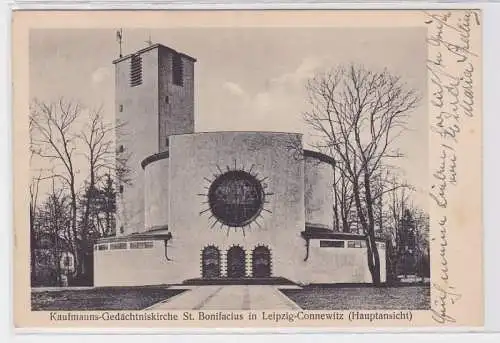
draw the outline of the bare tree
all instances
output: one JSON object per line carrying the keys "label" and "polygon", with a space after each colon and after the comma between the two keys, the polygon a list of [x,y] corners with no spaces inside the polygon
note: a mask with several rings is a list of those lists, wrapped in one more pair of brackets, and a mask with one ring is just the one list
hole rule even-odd
{"label": "bare tree", "polygon": [[430,220],[429,215],[420,209],[416,209],[414,217],[417,237],[416,238],[416,246],[418,258],[417,263],[417,272],[421,277],[423,282],[426,277],[430,277],[430,247],[429,243],[430,235]]}
{"label": "bare tree", "polygon": [[[69,215],[71,219],[66,238],[70,244],[75,263],[75,271],[72,276],[71,283],[86,284],[91,282],[92,250],[94,239],[107,235],[114,231],[111,227],[115,222],[116,209],[115,184],[130,184],[130,169],[128,165],[129,155],[126,151],[115,150],[114,131],[123,128],[124,124],[115,126],[105,122],[101,109],[86,111],[78,104],[62,99],[54,103],[46,103],[35,100],[31,105],[30,122],[31,150],[33,156],[37,156],[37,162],[42,161],[43,177],[41,173],[34,179],[31,189],[31,212],[34,223],[37,206],[38,186],[42,180],[49,179],[56,180],[61,189],[67,192],[70,200]],[[80,168],[89,173],[84,177],[78,175]]]}
{"label": "bare tree", "polygon": [[[399,241],[399,232],[398,228],[402,220],[404,215],[405,209],[409,207],[410,203],[410,197],[408,189],[403,187],[399,188],[394,187],[388,196],[389,199],[388,208],[391,220],[391,238],[397,245]],[[394,184],[397,183],[396,179],[393,180]]]}
{"label": "bare tree", "polygon": [[68,188],[70,195],[71,220],[70,227],[70,235],[69,240],[75,260],[75,273],[78,274],[80,265],[80,257],[78,244],[77,215],[77,194],[75,157],[76,143],[75,126],[81,111],[80,105],[61,99],[54,103],[46,103],[35,100],[30,107],[31,148],[33,153],[49,161],[53,172],[52,176],[61,180]]}
{"label": "bare tree", "polygon": [[380,261],[375,239],[375,218],[374,207],[376,199],[372,189],[374,177],[384,161],[401,155],[394,147],[394,141],[405,128],[409,114],[419,103],[420,98],[416,91],[410,88],[397,76],[393,75],[386,70],[379,72],[370,71],[361,66],[351,65],[347,67],[339,67],[331,71],[318,75],[309,81],[307,87],[311,109],[303,115],[307,124],[322,136],[318,146],[329,147],[342,164],[341,174],[351,183],[355,206],[359,222],[364,231],[367,243],[368,265],[374,284],[380,284]]}
{"label": "bare tree", "polygon": [[[42,180],[42,172],[43,171],[39,170],[36,176],[31,175],[30,186],[29,184],[30,206],[30,230],[32,237],[32,244],[34,237],[34,228],[37,208],[38,204],[38,200],[40,184]],[[32,134],[32,121],[29,122],[30,138],[30,166],[32,166],[35,153],[34,152],[34,144]],[[32,271],[33,267],[34,259],[32,259]]]}
{"label": "bare tree", "polygon": [[352,214],[353,201],[352,186],[351,184],[342,171],[342,164],[336,163],[334,170],[334,210],[336,223],[336,227],[347,233],[351,231],[351,225],[353,221]]}
{"label": "bare tree", "polygon": [[100,200],[97,204],[97,211],[96,218],[98,222],[99,235],[102,237],[112,236],[115,233],[116,219],[115,215],[116,211],[116,198],[115,181],[108,172],[108,175],[104,178],[102,187],[100,190]]}
{"label": "bare tree", "polygon": [[30,269],[31,279],[32,285],[35,280],[36,274],[36,258],[34,249],[37,241],[37,225],[36,221],[37,215],[38,198],[40,181],[41,181],[41,176],[39,175],[36,177],[32,177],[29,187],[30,199],[30,252],[31,250],[30,259]]}
{"label": "bare tree", "polygon": [[398,274],[398,267],[401,261],[402,255],[400,247],[401,239],[400,240],[401,227],[403,222],[403,218],[405,213],[405,209],[409,207],[411,202],[410,193],[410,189],[403,187],[398,187],[398,180],[394,177],[391,182],[392,182],[391,190],[387,193],[386,202],[387,224],[385,228],[385,232],[390,242],[391,247],[390,252],[387,257],[388,271],[390,276],[395,280]]}
{"label": "bare tree", "polygon": [[55,185],[55,180],[53,177],[51,190],[46,197],[37,208],[36,213],[36,225],[33,232],[36,236],[35,244],[32,246],[31,250],[38,269],[33,271],[33,283],[39,285],[53,285],[62,286],[62,277],[61,260],[64,253],[68,251],[68,230],[71,221],[69,208],[71,202],[66,190],[59,188]]}
{"label": "bare tree", "polygon": [[[386,221],[383,232],[390,242],[391,246],[391,253],[387,259],[389,274],[394,278],[402,272],[419,274],[423,277],[429,274],[428,268],[429,256],[428,246],[429,240],[429,216],[420,208],[414,204],[413,200],[414,188],[400,182],[393,176],[387,189],[384,204],[384,209]],[[412,238],[409,239],[409,231],[410,229]],[[411,264],[407,262],[411,260]]]}
{"label": "bare tree", "polygon": [[[391,226],[395,227],[397,222],[394,211],[395,206],[400,210],[406,203],[410,201],[410,193],[416,189],[406,181],[400,181],[398,177],[392,172],[393,168],[386,165],[380,165],[380,170],[373,174],[372,178],[373,182],[372,189],[373,199],[375,203],[376,211],[375,215],[378,228],[382,231],[386,231],[383,227]],[[403,214],[401,211],[397,213]]]}
{"label": "bare tree", "polygon": [[[95,233],[91,232],[96,225],[95,223],[90,224],[90,220],[98,221],[99,217],[95,210],[96,203],[100,201],[101,193],[97,186],[101,180],[111,169],[115,170],[114,131],[115,127],[105,122],[102,113],[102,108],[90,112],[89,119],[83,127],[78,137],[83,144],[84,151],[84,155],[87,161],[88,174],[88,178],[84,189],[81,230],[82,244],[82,253],[87,254],[92,247],[91,241]],[[86,272],[85,264],[82,269],[82,273]]]}

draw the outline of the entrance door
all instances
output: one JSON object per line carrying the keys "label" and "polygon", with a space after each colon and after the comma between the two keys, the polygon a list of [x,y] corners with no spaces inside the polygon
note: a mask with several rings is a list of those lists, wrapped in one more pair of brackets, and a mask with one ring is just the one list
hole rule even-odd
{"label": "entrance door", "polygon": [[260,278],[265,278],[271,276],[271,257],[270,252],[268,248],[264,246],[258,246],[253,250],[252,257],[252,265],[253,277]]}
{"label": "entrance door", "polygon": [[220,277],[220,254],[219,249],[213,246],[208,246],[203,249],[202,256],[202,278],[216,278]]}
{"label": "entrance door", "polygon": [[241,278],[245,277],[245,252],[241,247],[237,246],[233,246],[228,250],[227,255],[227,276],[230,278]]}

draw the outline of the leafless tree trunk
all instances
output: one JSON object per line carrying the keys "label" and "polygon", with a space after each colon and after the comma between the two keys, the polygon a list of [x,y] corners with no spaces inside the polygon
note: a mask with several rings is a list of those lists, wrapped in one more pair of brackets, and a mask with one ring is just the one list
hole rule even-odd
{"label": "leafless tree trunk", "polygon": [[[398,228],[403,218],[405,209],[409,203],[409,197],[408,192],[406,188],[394,188],[389,194],[389,198],[390,200],[388,208],[390,212],[391,216],[391,227],[393,228],[392,233],[394,240],[397,246],[399,243],[399,232]],[[397,184],[396,180],[393,180],[394,184]]]}
{"label": "leafless tree trunk", "polygon": [[52,178],[52,190],[48,200],[47,206],[48,214],[45,225],[48,230],[49,234],[52,239],[52,253],[55,260],[55,269],[57,277],[57,286],[62,286],[61,274],[61,259],[65,248],[60,245],[61,240],[60,238],[61,232],[64,232],[66,228],[64,218],[65,220],[64,195],[62,194],[62,190],[57,190],[55,184],[55,180]]}
{"label": "leafless tree trunk", "polygon": [[342,176],[340,183],[340,206],[342,222],[342,231],[347,233],[351,231],[351,225],[353,221],[352,215],[353,201],[352,188],[346,178]]}
{"label": "leafless tree trunk", "polygon": [[35,279],[36,273],[36,260],[35,247],[37,240],[37,234],[36,225],[35,221],[37,217],[37,213],[39,185],[41,180],[41,174],[36,177],[32,178],[29,188],[30,198],[30,269],[31,281],[33,285]]}
{"label": "leafless tree trunk", "polygon": [[[353,199],[352,188],[349,182],[346,178],[343,172],[341,163],[336,163],[334,170],[334,202],[336,226],[341,231],[347,233],[351,231],[351,225],[352,221],[351,216],[351,211],[353,204]],[[330,153],[331,155],[335,155],[334,153]]]}
{"label": "leafless tree trunk", "polygon": [[423,283],[425,280],[425,278],[430,276],[430,264],[429,255],[430,257],[429,234],[430,226],[429,215],[421,210],[416,208],[411,209],[413,216],[415,225],[416,243],[417,265],[417,274],[420,274],[421,280]]}
{"label": "leafless tree trunk", "polygon": [[[119,184],[130,184],[130,170],[128,166],[129,152],[115,150],[114,129],[122,130],[125,124],[112,125],[105,122],[100,109],[89,111],[89,116],[83,116],[85,111],[78,105],[62,99],[55,103],[45,103],[35,100],[30,109],[31,149],[33,154],[42,160],[46,170],[46,177],[58,180],[70,196],[70,212],[71,222],[65,233],[66,239],[70,242],[75,261],[75,273],[71,276],[85,283],[89,271],[85,262],[92,247],[93,239],[109,234],[111,225],[114,221],[116,208],[114,186],[115,182],[109,183],[112,173]],[[76,178],[81,169],[89,174],[84,178]],[[79,189],[84,180],[83,190]],[[82,156],[88,163],[83,163]]]}
{"label": "leafless tree trunk", "polygon": [[343,167],[341,171],[352,186],[355,208],[367,242],[368,265],[374,284],[380,284],[380,260],[376,244],[374,204],[377,196],[373,191],[374,177],[381,167],[383,162],[389,158],[402,156],[393,146],[394,140],[404,131],[409,113],[416,107],[420,99],[416,91],[408,88],[400,78],[391,74],[386,70],[379,72],[367,70],[361,66],[350,65],[346,67],[340,67],[311,79],[307,86],[311,109],[303,115],[306,123],[321,134],[323,140],[317,145],[330,148]]}
{"label": "leafless tree trunk", "polygon": [[70,241],[72,252],[75,258],[76,271],[74,276],[77,276],[80,270],[79,236],[77,226],[77,209],[76,170],[74,164],[74,156],[76,148],[75,142],[76,138],[74,128],[81,111],[81,107],[79,105],[60,99],[57,103],[49,104],[37,101],[33,102],[30,109],[30,121],[32,145],[32,151],[40,157],[50,161],[54,167],[54,172],[53,176],[61,179],[67,186],[70,193],[71,203],[71,216]]}
{"label": "leafless tree trunk", "polygon": [[85,148],[85,154],[88,164],[88,181],[85,192],[85,202],[83,211],[82,226],[82,239],[86,241],[89,235],[91,210],[95,203],[99,195],[96,185],[105,174],[100,171],[104,169],[108,170],[115,169],[115,164],[114,157],[115,157],[113,136],[114,126],[106,124],[101,114],[102,108],[91,112],[89,120],[82,130],[79,136]]}
{"label": "leafless tree trunk", "polygon": [[334,229],[340,231],[341,227],[340,226],[341,221],[340,216],[341,209],[340,208],[340,194],[338,185],[340,181],[340,179],[338,175],[337,168],[333,167],[333,187],[334,197],[333,201],[334,201],[333,205],[334,217],[334,226],[333,224]]}

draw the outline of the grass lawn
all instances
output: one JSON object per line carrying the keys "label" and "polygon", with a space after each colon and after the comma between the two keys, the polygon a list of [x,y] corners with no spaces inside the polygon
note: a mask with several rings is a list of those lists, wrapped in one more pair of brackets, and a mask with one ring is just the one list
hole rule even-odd
{"label": "grass lawn", "polygon": [[183,292],[183,290],[173,289],[169,289],[165,286],[149,287],[107,287],[79,290],[74,290],[68,289],[37,292],[31,292],[31,305],[33,311],[68,310],[66,311],[79,310],[139,310],[144,309],[154,304]]}
{"label": "grass lawn", "polygon": [[405,310],[426,310],[430,308],[430,285],[417,285],[413,286],[387,287],[332,287],[310,286],[299,289],[280,290],[304,310],[396,310],[400,309]]}

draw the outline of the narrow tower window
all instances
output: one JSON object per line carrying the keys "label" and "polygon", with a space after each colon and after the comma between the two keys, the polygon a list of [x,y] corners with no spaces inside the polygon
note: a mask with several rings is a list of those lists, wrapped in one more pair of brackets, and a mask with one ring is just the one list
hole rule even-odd
{"label": "narrow tower window", "polygon": [[183,62],[180,54],[176,53],[173,54],[172,67],[173,83],[179,86],[183,86]]}
{"label": "narrow tower window", "polygon": [[142,84],[142,59],[139,55],[135,55],[131,57],[130,72],[130,85],[133,87]]}

